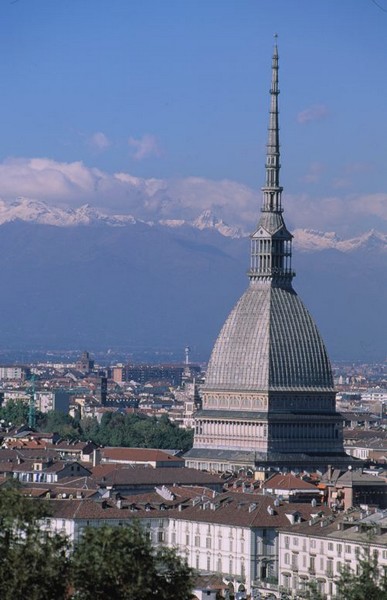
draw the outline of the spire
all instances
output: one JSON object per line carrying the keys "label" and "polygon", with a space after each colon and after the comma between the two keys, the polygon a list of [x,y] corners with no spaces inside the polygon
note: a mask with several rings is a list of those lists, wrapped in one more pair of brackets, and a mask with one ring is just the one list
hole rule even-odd
{"label": "spire", "polygon": [[278,76],[278,50],[277,43],[275,43],[272,61],[272,79],[270,93],[270,106],[266,163],[266,185],[262,188],[263,194],[263,204],[262,211],[278,212],[282,212],[281,203],[281,194],[283,189],[279,184],[280,160],[279,129],[279,120],[278,97],[279,93]]}
{"label": "spire", "polygon": [[279,183],[280,163],[279,120],[278,97],[279,93],[278,74],[278,64],[279,60],[277,43],[275,42],[272,60],[272,76],[270,94],[270,105],[266,159],[265,169],[267,174],[265,184],[262,188],[263,200],[261,211],[261,217],[256,231],[251,236],[251,263],[249,275],[251,281],[266,281],[273,284],[289,286],[294,275],[291,266],[291,246],[292,236],[286,227],[282,215],[283,210],[281,202],[282,188]]}

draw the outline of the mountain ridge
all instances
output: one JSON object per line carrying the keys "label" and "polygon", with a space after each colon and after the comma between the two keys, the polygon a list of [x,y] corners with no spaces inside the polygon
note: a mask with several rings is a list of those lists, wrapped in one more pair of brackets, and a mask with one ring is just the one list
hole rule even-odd
{"label": "mountain ridge", "polygon": [[[193,223],[180,220],[169,222],[147,222],[128,215],[114,216],[101,213],[88,205],[75,209],[63,209],[19,200],[11,205],[0,204],[0,348],[34,349],[87,348],[91,350],[107,348],[160,348],[172,351],[180,357],[186,344],[192,348],[192,360],[206,361],[220,329],[231,309],[248,285],[249,239],[207,211]],[[311,312],[327,345],[329,355],[335,360],[362,360],[369,362],[386,358],[384,323],[387,302],[386,235],[372,231],[346,241],[331,232],[326,233],[310,230],[295,230],[293,266],[296,272],[294,288]]]}
{"label": "mountain ridge", "polygon": [[[161,219],[157,221],[146,221],[127,214],[109,214],[102,212],[88,204],[75,208],[51,206],[44,202],[21,197],[13,202],[6,202],[0,199],[0,226],[6,223],[17,221],[21,221],[43,225],[50,225],[58,227],[72,227],[98,225],[104,225],[112,227],[125,227],[140,224],[151,227],[158,226],[174,229],[189,228],[200,230],[217,231],[220,235],[234,239],[248,237],[241,227],[228,225],[210,210],[205,210],[195,219],[191,221],[180,219]],[[387,234],[373,230],[367,231],[358,236],[344,239],[333,232],[323,232],[312,229],[295,229],[293,233],[295,249],[306,252],[314,252],[333,249],[343,252],[351,252],[366,249],[376,251],[387,252]]]}

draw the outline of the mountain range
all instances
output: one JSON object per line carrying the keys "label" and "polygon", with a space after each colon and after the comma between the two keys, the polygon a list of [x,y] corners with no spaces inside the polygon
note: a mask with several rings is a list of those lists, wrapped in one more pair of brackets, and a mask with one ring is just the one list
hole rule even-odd
{"label": "mountain range", "polygon": [[[0,201],[0,272],[2,292],[0,296],[0,347],[47,348],[124,348],[128,351],[149,348],[169,352],[182,359],[187,344],[192,348],[192,360],[207,360],[214,341],[225,318],[248,284],[249,240],[242,228],[227,225],[208,210],[190,222],[182,220],[144,221],[129,215],[108,215],[88,205],[74,209],[50,206],[43,202],[20,198],[12,203]],[[387,279],[386,274],[387,234],[373,230],[346,240],[333,233],[299,229],[294,231],[294,267],[297,273],[294,286],[316,320],[333,360],[383,360],[386,354],[386,331]]]}

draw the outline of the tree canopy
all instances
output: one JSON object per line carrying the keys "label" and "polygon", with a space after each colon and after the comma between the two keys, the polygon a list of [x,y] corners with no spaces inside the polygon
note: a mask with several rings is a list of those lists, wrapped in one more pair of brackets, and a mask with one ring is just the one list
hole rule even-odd
{"label": "tree canopy", "polygon": [[165,415],[160,418],[152,417],[136,414],[126,414],[118,412],[107,412],[103,416],[100,424],[96,419],[83,419],[80,423],[83,439],[89,439],[100,445],[169,449],[176,448],[186,451],[192,447],[193,434],[192,430],[185,430],[180,428]]}
{"label": "tree canopy", "polygon": [[118,600],[149,600],[153,598],[160,600],[169,600],[175,597],[177,589],[179,600],[191,600],[192,572],[184,560],[179,557],[174,550],[162,547],[154,549],[149,539],[139,525],[133,525],[129,527],[114,528],[107,526],[86,529],[74,552],[74,584],[79,600],[103,600],[107,598]]}
{"label": "tree canopy", "polygon": [[[120,412],[109,411],[104,414],[100,423],[95,418],[89,417],[80,420],[56,411],[50,411],[46,413],[36,412],[37,430],[45,432],[56,432],[64,439],[92,441],[99,445],[169,449],[175,448],[186,452],[192,447],[193,439],[193,431],[181,428],[170,420],[166,414],[159,418],[133,413],[128,414]],[[28,406],[23,400],[9,400],[5,407],[0,407],[0,419],[17,426],[28,423]]]}
{"label": "tree canopy", "polygon": [[370,555],[365,549],[363,556],[358,556],[358,566],[356,574],[349,568],[343,569],[339,578],[336,582],[337,595],[336,596],[337,600],[387,600],[387,574],[381,573],[378,564],[377,554]]}
{"label": "tree canopy", "polygon": [[169,600],[179,594],[179,600],[191,599],[192,571],[184,560],[175,551],[164,547],[154,548],[146,534],[139,524],[133,524],[126,527],[87,527],[74,548],[65,536],[59,533],[54,533],[44,526],[44,519],[49,515],[46,501],[24,498],[13,485],[0,488],[0,587],[2,600],[13,600],[17,598],[27,598],[31,600],[99,600],[110,598],[117,600]]}
{"label": "tree canopy", "polygon": [[1,488],[0,495],[0,586],[2,600],[13,600],[17,598],[28,598],[32,600],[64,600],[67,596],[70,572],[69,543],[63,536],[51,532],[41,527],[41,521],[47,514],[47,506],[43,501],[33,500],[23,497],[13,485]]}

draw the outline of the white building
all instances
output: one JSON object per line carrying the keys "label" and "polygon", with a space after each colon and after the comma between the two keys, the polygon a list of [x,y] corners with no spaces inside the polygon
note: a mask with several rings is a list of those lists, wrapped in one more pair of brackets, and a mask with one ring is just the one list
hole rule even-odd
{"label": "white building", "polygon": [[188,564],[202,574],[214,574],[234,593],[241,598],[254,593],[278,593],[278,529],[310,519],[312,514],[317,514],[317,509],[310,504],[289,504],[264,496],[231,492],[216,494],[213,490],[174,486],[168,488],[164,486],[154,492],[122,498],[118,495],[114,498],[106,491],[105,496],[98,501],[91,499],[81,499],[82,489],[76,497],[52,501],[52,516],[49,520],[50,528],[64,532],[76,542],[85,526],[100,526],[104,524],[123,526],[136,519],[145,527],[154,544],[164,544],[177,549],[179,553],[187,558]]}
{"label": "white building", "polygon": [[68,392],[62,391],[39,391],[35,393],[35,405],[36,409],[44,413],[46,413],[54,410],[68,415],[69,409],[69,396]]}
{"label": "white building", "polygon": [[355,574],[359,574],[359,557],[366,555],[377,556],[381,576],[387,569],[387,511],[381,511],[371,514],[370,511],[361,513],[352,509],[339,516],[327,518],[323,515],[314,517],[307,523],[302,523],[292,528],[279,532],[279,590],[286,591],[294,597],[307,588],[308,582],[316,581],[320,592],[326,594],[328,600],[333,599],[336,593],[336,581],[344,567],[348,568]]}

